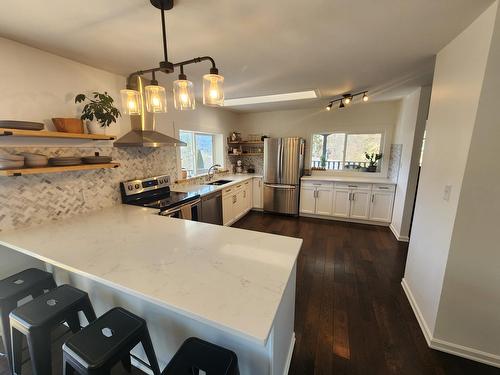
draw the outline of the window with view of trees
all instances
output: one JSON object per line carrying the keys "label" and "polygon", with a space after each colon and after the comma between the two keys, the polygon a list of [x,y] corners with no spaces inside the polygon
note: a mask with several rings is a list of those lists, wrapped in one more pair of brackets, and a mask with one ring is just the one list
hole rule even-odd
{"label": "window with view of trees", "polygon": [[179,135],[181,141],[185,142],[188,145],[180,148],[181,163],[181,167],[187,170],[189,176],[194,176],[207,173],[209,168],[216,163],[216,134],[204,133],[180,130]]}
{"label": "window with view of trees", "polygon": [[311,167],[322,167],[331,170],[349,170],[362,171],[369,166],[369,161],[365,158],[365,153],[372,154],[377,154],[381,152],[382,133],[335,133],[313,134],[312,141],[312,148]]}

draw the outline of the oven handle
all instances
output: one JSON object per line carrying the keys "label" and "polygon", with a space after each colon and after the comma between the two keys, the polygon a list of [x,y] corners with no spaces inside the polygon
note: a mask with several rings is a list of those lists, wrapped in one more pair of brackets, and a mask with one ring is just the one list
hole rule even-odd
{"label": "oven handle", "polygon": [[163,211],[160,212],[160,215],[164,216],[168,216],[180,211],[181,211],[182,208],[186,206],[194,206],[200,203],[201,201],[201,199],[197,198],[199,199],[194,200],[172,209]]}

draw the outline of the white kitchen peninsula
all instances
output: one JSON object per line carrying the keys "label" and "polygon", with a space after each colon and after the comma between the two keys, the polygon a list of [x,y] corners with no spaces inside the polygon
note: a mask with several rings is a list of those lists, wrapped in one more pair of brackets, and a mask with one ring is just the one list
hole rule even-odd
{"label": "white kitchen peninsula", "polygon": [[186,337],[196,336],[234,350],[239,358],[241,375],[281,375],[287,373],[295,338],[293,331],[295,296],[296,261],[303,240],[298,239],[159,216],[156,210],[121,205],[65,220],[26,229],[0,233],[0,253],[15,250],[43,261],[52,269],[58,282],[67,282],[88,291],[98,314],[117,304],[131,310],[147,320],[160,363],[164,367]]}

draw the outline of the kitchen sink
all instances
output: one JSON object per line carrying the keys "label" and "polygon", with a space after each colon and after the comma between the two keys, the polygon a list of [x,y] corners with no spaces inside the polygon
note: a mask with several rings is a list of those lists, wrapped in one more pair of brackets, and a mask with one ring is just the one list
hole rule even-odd
{"label": "kitchen sink", "polygon": [[212,182],[204,184],[206,185],[217,185],[217,186],[226,184],[234,181],[231,180],[219,180]]}

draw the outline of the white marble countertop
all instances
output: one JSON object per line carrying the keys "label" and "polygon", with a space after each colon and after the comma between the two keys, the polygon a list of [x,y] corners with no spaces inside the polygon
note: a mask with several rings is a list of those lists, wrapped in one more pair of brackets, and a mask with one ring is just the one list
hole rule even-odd
{"label": "white marble countertop", "polygon": [[345,176],[328,176],[316,175],[314,176],[304,176],[300,179],[303,181],[324,181],[343,182],[372,183],[387,184],[391,184],[395,185],[397,183],[388,178],[376,177],[359,177],[355,176],[351,177]]}
{"label": "white marble countertop", "polygon": [[212,181],[223,180],[232,180],[232,182],[222,185],[216,185],[196,184],[176,184],[171,186],[171,191],[182,192],[196,192],[202,196],[209,194],[216,191],[221,190],[247,180],[251,179],[255,177],[262,177],[261,175],[253,174],[232,174],[228,175],[216,176]]}
{"label": "white marble countertop", "polygon": [[59,267],[110,286],[116,289],[142,298],[189,317],[261,344],[266,344],[276,313],[302,244],[300,239],[159,216],[156,210],[124,205],[120,205],[84,215],[27,229],[4,232],[0,234],[0,244]]}

